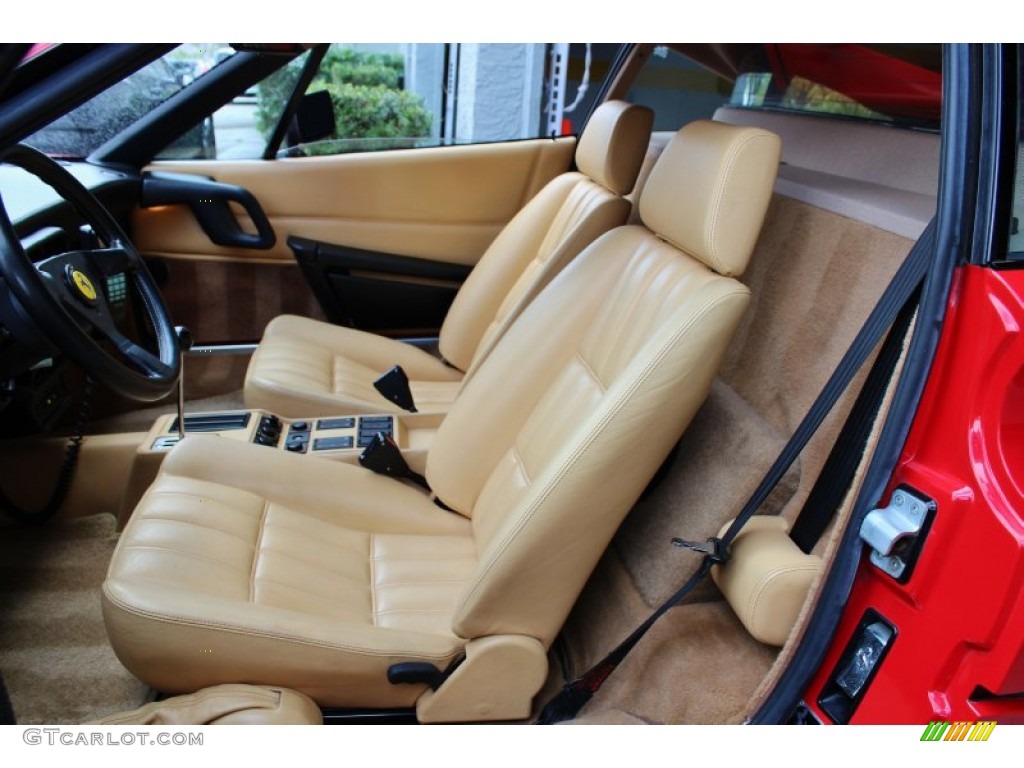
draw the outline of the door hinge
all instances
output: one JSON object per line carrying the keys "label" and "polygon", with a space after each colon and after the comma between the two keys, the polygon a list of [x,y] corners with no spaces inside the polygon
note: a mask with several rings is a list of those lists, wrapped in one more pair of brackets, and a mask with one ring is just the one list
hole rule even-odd
{"label": "door hinge", "polygon": [[905,583],[909,578],[920,552],[937,508],[936,501],[906,486],[901,486],[894,490],[888,506],[872,510],[865,518],[860,530],[860,538],[873,550],[870,555],[871,562],[883,571],[901,583]]}

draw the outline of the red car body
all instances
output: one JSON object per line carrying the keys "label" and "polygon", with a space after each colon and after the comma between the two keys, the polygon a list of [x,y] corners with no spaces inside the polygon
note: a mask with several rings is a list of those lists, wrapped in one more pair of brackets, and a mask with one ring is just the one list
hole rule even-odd
{"label": "red car body", "polygon": [[995,720],[1001,723],[1024,723],[1024,565],[1024,491],[1021,458],[1024,453],[1024,273],[1018,270],[998,271],[989,267],[965,266],[954,277],[940,344],[918,412],[890,486],[908,485],[937,502],[937,512],[913,574],[905,585],[897,582],[863,558],[832,647],[805,694],[805,700],[825,723],[830,721],[817,702],[841,654],[866,610],[873,608],[897,627],[898,635],[850,722],[855,723],[925,723],[938,719],[950,721]]}

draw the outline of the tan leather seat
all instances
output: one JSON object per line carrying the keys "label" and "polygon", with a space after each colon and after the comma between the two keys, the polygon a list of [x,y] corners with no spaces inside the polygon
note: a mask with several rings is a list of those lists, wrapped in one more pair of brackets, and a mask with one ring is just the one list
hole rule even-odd
{"label": "tan leather seat", "polygon": [[439,348],[447,363],[421,349],[373,334],[290,315],[280,316],[269,324],[247,370],[244,392],[246,405],[293,417],[399,410],[374,389],[372,382],[393,365],[400,364],[409,378],[414,400],[421,411],[447,411],[460,390],[463,377],[483,359],[519,313],[548,282],[585,247],[603,233],[626,222],[631,206],[622,196],[632,189],[650,137],[653,115],[650,109],[613,100],[600,106],[586,126],[575,155],[578,172],[565,173],[550,182],[508,223],[480,260],[457,295],[440,331]]}
{"label": "tan leather seat", "polygon": [[[426,476],[447,512],[419,489],[354,466],[280,452],[208,435],[191,435],[173,451],[122,535],[103,591],[104,613],[113,647],[127,668],[158,690],[176,692],[227,682],[281,685],[306,693],[322,705],[365,707],[415,706],[422,721],[492,720],[528,717],[532,698],[546,677],[546,652],[613,533],[703,400],[750,295],[734,278],[747,263],[766,209],[778,163],[779,141],[771,132],[705,122],[689,125],[672,140],[652,174],[639,204],[645,226],[620,227],[592,244],[529,305],[473,376],[439,428],[427,456]],[[443,670],[466,658],[435,692],[424,684],[389,684],[387,669],[400,662],[427,662]]]}

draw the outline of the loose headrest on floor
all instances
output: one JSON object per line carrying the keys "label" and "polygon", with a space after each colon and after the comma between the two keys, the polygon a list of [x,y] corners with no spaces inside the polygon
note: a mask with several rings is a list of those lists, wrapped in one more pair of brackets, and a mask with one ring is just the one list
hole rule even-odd
{"label": "loose headrest on floor", "polygon": [[578,169],[599,184],[620,195],[628,194],[633,188],[649,142],[653,123],[653,113],[651,109],[621,101],[608,101],[599,106],[589,120],[579,141],[575,158]]}
{"label": "loose headrest on floor", "polygon": [[777,135],[759,128],[734,126],[702,120],[686,125],[671,140],[654,167],[644,187],[639,204],[640,217],[648,228],[722,275],[737,276],[745,270],[761,228],[771,195],[781,152],[781,141]]}

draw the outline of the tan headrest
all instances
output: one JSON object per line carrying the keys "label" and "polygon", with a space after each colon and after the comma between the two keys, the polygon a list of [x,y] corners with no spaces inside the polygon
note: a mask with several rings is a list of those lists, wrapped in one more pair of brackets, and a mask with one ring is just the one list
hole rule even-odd
{"label": "tan headrest", "polygon": [[[813,583],[823,568],[821,558],[803,553],[788,535],[788,524],[784,519],[776,517],[754,516],[742,528],[730,547],[730,559],[723,565],[715,565],[710,574],[748,632],[760,642],[776,646],[784,644],[795,624]],[[723,536],[731,521],[718,532]]]}
{"label": "tan headrest", "polygon": [[641,194],[639,208],[641,220],[649,229],[722,275],[737,276],[745,270],[761,228],[776,177],[781,150],[781,141],[777,135],[759,128],[734,126],[703,120],[684,126],[671,140],[656,163]]}
{"label": "tan headrest", "polygon": [[620,195],[625,195],[633,188],[649,142],[653,123],[653,112],[649,108],[620,101],[609,101],[600,105],[590,118],[579,141],[575,157],[578,169],[599,184]]}

